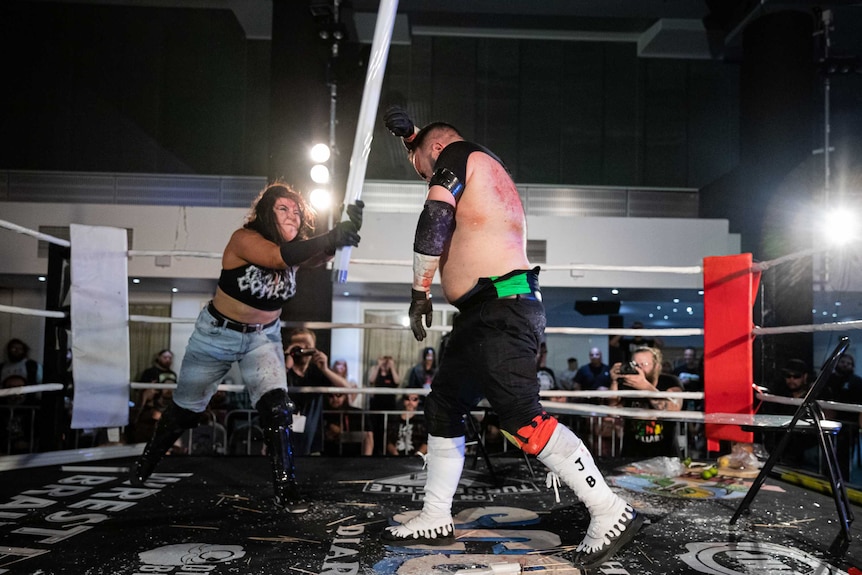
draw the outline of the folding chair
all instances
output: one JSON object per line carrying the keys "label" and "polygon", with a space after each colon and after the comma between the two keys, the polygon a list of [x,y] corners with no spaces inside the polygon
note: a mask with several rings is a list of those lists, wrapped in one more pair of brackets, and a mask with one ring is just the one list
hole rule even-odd
{"label": "folding chair", "polygon": [[[782,438],[769,457],[730,520],[729,524],[735,524],[741,514],[748,511],[750,506],[773,467],[789,443],[793,432],[817,432],[820,447],[826,462],[828,477],[845,541],[850,542],[850,526],[854,518],[850,506],[845,484],[838,463],[834,440],[841,427],[840,422],[826,420],[822,410],[816,400],[826,385],[840,358],[849,348],[849,337],[842,337],[793,416],[773,415],[760,415],[738,416],[735,423],[747,430],[762,429],[771,429],[783,431]],[[733,417],[725,417],[733,414],[710,414],[716,419],[715,423],[730,423]],[[748,422],[740,421],[746,417]]]}

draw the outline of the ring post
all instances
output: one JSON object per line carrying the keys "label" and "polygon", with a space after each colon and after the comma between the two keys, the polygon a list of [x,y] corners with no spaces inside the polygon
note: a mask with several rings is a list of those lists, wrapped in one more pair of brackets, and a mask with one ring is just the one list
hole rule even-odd
{"label": "ring post", "polygon": [[[353,203],[360,198],[373,136],[373,128],[377,113],[385,68],[399,0],[381,0],[372,43],[371,55],[367,72],[350,163],[344,201],[345,205]],[[333,282],[338,283],[345,283],[347,279],[347,272],[352,248],[348,246],[337,249],[333,269]],[[341,220],[347,219],[345,210]]]}
{"label": "ring post", "polygon": [[[751,389],[753,378],[753,303],[759,287],[760,273],[752,271],[752,254],[740,254],[705,258],[703,267],[704,299],[704,414],[717,413],[753,414],[753,395]],[[740,430],[740,426],[706,423],[707,451],[718,451],[718,439],[749,443],[753,441],[753,433]]]}

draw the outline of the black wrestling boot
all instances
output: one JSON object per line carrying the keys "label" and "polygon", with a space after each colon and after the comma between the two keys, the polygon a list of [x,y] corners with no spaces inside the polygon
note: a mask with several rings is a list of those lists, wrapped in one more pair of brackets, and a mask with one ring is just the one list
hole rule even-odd
{"label": "black wrestling boot", "polygon": [[294,458],[290,440],[290,425],[292,421],[292,407],[285,389],[275,389],[264,394],[255,406],[259,414],[268,456],[271,464],[276,506],[287,512],[297,514],[305,513],[308,509],[308,504],[302,498],[297,487],[295,477]]}
{"label": "black wrestling boot", "polygon": [[198,426],[200,414],[183,408],[171,402],[158,421],[153,436],[147,444],[142,454],[133,465],[130,475],[131,485],[142,486],[146,480],[153,472],[158,463],[181,435],[187,430]]}

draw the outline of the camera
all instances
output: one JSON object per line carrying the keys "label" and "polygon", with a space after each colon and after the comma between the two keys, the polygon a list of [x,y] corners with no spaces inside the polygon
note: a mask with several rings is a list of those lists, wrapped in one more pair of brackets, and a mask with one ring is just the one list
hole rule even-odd
{"label": "camera", "polygon": [[[619,371],[619,375],[635,375],[639,374],[636,362],[628,362],[621,364]],[[627,381],[623,378],[617,378],[617,383],[621,385],[625,385]]]}
{"label": "camera", "polygon": [[289,355],[295,360],[301,357],[313,355],[315,353],[315,349],[309,348],[304,348],[296,347],[289,350]]}

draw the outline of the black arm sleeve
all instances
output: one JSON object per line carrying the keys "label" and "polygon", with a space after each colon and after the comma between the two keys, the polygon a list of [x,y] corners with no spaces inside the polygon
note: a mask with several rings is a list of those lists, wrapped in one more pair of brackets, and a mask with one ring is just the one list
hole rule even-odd
{"label": "black arm sleeve", "polygon": [[415,233],[414,244],[414,252],[425,255],[438,256],[442,254],[446,243],[450,238],[455,228],[455,207],[445,202],[434,200],[427,200],[420,216]]}
{"label": "black arm sleeve", "polygon": [[293,266],[298,265],[321,253],[331,249],[331,242],[328,234],[324,234],[302,241],[294,241],[281,244],[280,249],[282,260],[289,266]]}

